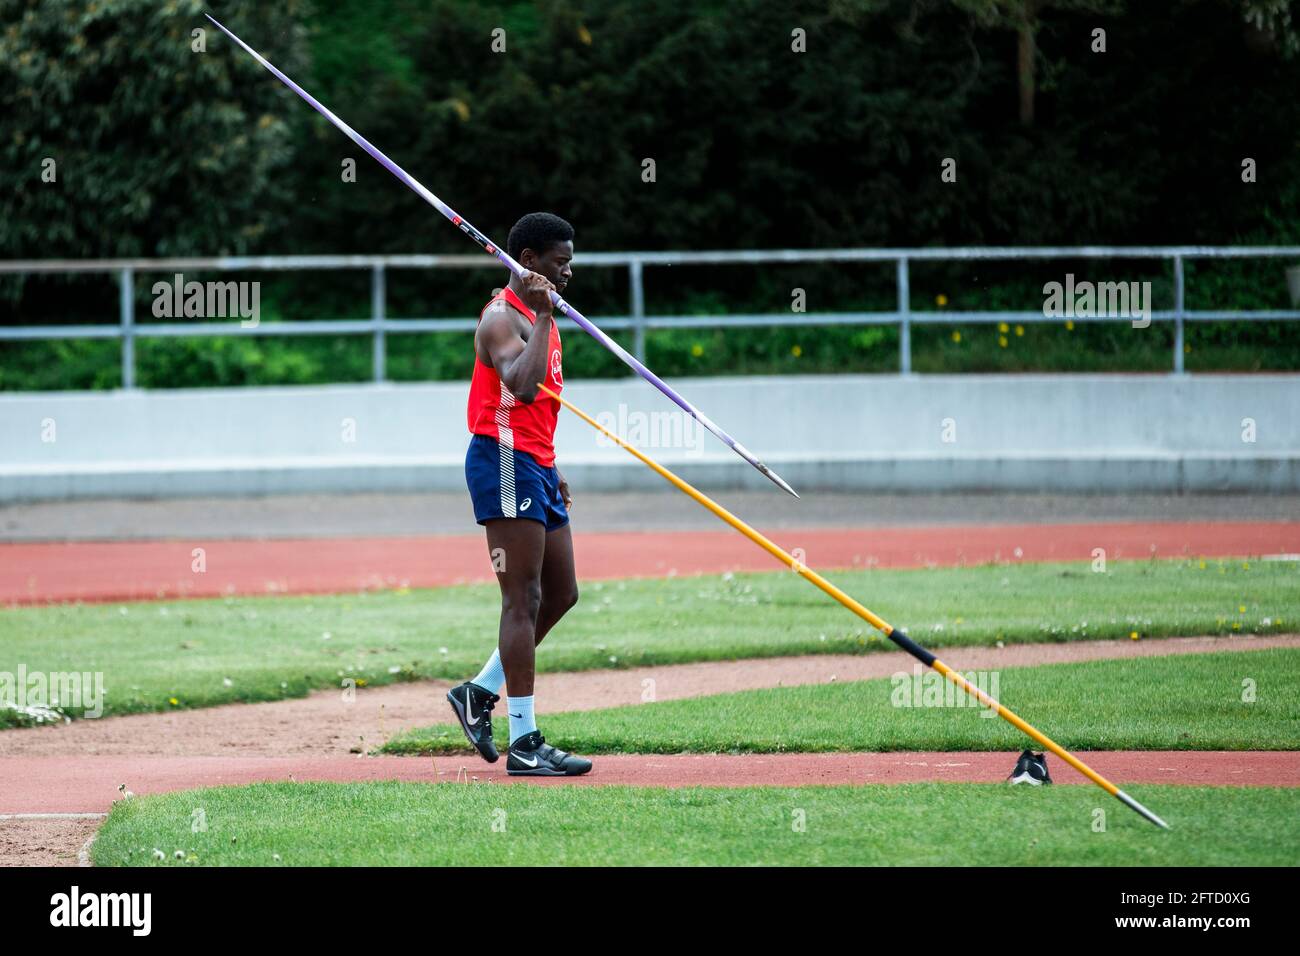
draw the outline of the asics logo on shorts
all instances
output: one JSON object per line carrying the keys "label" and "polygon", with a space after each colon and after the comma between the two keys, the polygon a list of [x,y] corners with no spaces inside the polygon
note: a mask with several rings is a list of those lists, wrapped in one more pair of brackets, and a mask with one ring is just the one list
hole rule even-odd
{"label": "asics logo on shorts", "polygon": [[522,502],[520,503],[519,508],[520,511],[524,511],[528,510],[532,503],[531,498],[527,498]]}

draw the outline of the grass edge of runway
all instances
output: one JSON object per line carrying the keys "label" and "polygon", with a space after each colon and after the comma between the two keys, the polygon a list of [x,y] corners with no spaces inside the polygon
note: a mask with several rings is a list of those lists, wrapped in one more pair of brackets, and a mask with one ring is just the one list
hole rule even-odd
{"label": "grass edge of runway", "polygon": [[[726,753],[1015,750],[1033,743],[1013,727],[984,710],[938,675],[915,665],[890,678],[778,687],[582,711],[539,713],[539,725],[552,744],[578,754],[635,753]],[[1292,689],[1300,684],[1300,648],[1272,648],[1010,667],[966,676],[1069,750],[1300,750],[1300,699]],[[378,749],[397,756],[472,753],[458,724],[444,723],[400,732]],[[505,748],[509,720],[501,718],[494,727],[499,749]]]}
{"label": "grass edge of runway", "polygon": [[[103,673],[108,692],[104,713],[117,715],[286,699],[353,681],[359,687],[430,678],[460,680],[475,673],[495,640],[498,610],[496,587],[489,584],[425,590],[18,608],[0,614],[0,672]],[[994,564],[952,568],[828,572],[829,577],[930,648],[1138,637],[1283,633],[1300,619],[1300,566],[1233,560],[1170,560],[1109,563],[1104,574],[1092,573],[1090,563]],[[580,603],[539,648],[538,669],[545,672],[606,669],[817,653],[867,653],[894,648],[885,638],[792,573],[772,572],[590,582]],[[0,726],[30,722],[0,707]]]}
{"label": "grass edge of runway", "polygon": [[90,851],[96,866],[535,865],[896,865],[1290,866],[1300,862],[1300,830],[1285,825],[1300,812],[1299,789],[1148,785],[1131,788],[1135,797],[1159,807],[1174,829],[1168,833],[1152,827],[1092,787],[1010,787],[1005,785],[940,783],[784,788],[543,787],[385,782],[357,783],[266,783],[175,792],[117,802]]}

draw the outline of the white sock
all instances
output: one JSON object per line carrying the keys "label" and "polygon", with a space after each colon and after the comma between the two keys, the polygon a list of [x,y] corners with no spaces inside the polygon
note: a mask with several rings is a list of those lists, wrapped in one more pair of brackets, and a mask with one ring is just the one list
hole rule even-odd
{"label": "white sock", "polygon": [[530,695],[526,697],[507,697],[510,729],[510,741],[512,746],[518,739],[537,729],[534,713],[534,697]]}
{"label": "white sock", "polygon": [[501,689],[505,682],[505,677],[499,649],[493,652],[477,676],[472,679],[472,683],[489,691],[494,694],[499,694]]}

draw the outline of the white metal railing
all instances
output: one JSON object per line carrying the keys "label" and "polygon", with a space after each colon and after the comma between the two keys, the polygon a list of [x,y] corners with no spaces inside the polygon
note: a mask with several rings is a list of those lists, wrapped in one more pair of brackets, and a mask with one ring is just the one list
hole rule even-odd
{"label": "white metal railing", "polygon": [[[1173,372],[1184,374],[1184,326],[1187,321],[1240,320],[1300,320],[1300,310],[1186,310],[1184,268],[1186,260],[1224,258],[1300,258],[1300,246],[1220,247],[1192,246],[1156,247],[1008,247],[583,253],[581,265],[629,269],[629,314],[598,319],[604,329],[633,329],[635,354],[644,361],[646,330],[664,328],[794,326],[845,324],[895,324],[900,329],[900,373],[911,373],[911,328],[914,324],[1060,321],[1039,311],[913,311],[910,305],[910,262],[1046,259],[1140,259],[1168,261],[1173,265],[1174,308],[1150,311],[1152,321],[1174,321]],[[119,320],[116,324],[56,326],[0,326],[0,340],[32,340],[74,338],[119,338],[122,343],[122,382],[124,388],[135,388],[135,339],[149,337],[252,335],[371,335],[373,344],[373,379],[385,380],[386,335],[419,332],[463,332],[475,329],[475,319],[392,318],[386,315],[386,274],[389,269],[500,268],[492,257],[468,255],[364,255],[0,261],[0,274],[117,273],[119,281]],[[745,264],[804,262],[894,262],[898,303],[892,311],[792,312],[695,316],[645,314],[644,273],[645,266]],[[156,323],[137,325],[134,320],[134,284],[137,273],[170,273],[188,271],[370,270],[371,276],[371,313],[368,320],[326,320],[279,322],[232,328],[229,322]],[[1127,317],[1098,316],[1077,318],[1077,322],[1130,321]]]}

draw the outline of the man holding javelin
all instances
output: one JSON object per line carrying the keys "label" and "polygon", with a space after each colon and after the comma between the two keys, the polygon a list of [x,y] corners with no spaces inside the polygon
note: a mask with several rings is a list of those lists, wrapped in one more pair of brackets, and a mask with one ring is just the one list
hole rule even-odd
{"label": "man holding javelin", "polygon": [[468,424],[472,436],[466,458],[466,478],[477,522],[485,527],[488,547],[502,595],[498,647],[476,677],[448,691],[447,698],[470,743],[490,763],[500,759],[492,737],[490,712],[505,684],[510,727],[507,771],[509,775],[574,776],[589,772],[593,764],[547,744],[534,718],[535,647],[578,600],[568,509],[572,501],[566,481],[555,467],[554,436],[560,402],[539,393],[538,382],[559,394],[563,387],[561,341],[553,317],[549,291],[562,292],[572,275],[573,227],[549,212],[522,216],[509,233],[506,252],[529,271],[522,279],[516,276],[483,308],[475,336],[475,360],[468,403]]}

